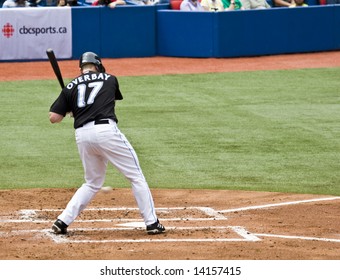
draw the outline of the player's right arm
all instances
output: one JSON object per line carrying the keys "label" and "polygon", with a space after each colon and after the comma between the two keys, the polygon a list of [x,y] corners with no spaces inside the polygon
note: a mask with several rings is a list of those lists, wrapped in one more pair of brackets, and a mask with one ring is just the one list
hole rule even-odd
{"label": "player's right arm", "polygon": [[62,90],[59,96],[51,106],[50,108],[49,115],[49,119],[51,123],[58,123],[62,121],[68,111],[70,111],[65,95]]}
{"label": "player's right arm", "polygon": [[54,112],[49,112],[49,119],[51,123],[58,123],[62,121],[64,117],[64,116]]}

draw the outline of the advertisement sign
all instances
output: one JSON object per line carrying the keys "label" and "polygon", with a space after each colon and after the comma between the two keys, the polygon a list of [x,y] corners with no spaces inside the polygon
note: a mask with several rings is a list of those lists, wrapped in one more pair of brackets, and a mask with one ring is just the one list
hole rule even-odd
{"label": "advertisement sign", "polygon": [[46,59],[46,49],[52,48],[58,58],[71,58],[72,54],[72,28],[71,23],[72,19],[70,7],[56,8],[58,7],[46,8],[41,7],[35,8],[28,8],[16,8],[0,9],[0,60],[5,60]]}

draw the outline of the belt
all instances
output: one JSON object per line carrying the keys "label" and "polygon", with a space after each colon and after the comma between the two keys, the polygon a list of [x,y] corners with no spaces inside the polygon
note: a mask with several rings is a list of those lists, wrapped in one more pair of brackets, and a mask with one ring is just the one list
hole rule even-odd
{"label": "belt", "polygon": [[[96,120],[94,121],[94,125],[107,124],[109,124],[110,123],[108,119],[99,119],[101,120]],[[82,127],[87,124],[82,124],[84,125],[80,125],[78,128]]]}
{"label": "belt", "polygon": [[103,120],[95,120],[94,123],[95,125],[104,124],[109,124],[109,120],[105,119],[101,119]]}

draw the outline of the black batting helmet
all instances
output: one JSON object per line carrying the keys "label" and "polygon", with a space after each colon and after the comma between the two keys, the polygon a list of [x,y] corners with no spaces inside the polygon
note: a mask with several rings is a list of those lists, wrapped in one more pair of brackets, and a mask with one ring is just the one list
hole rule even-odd
{"label": "black batting helmet", "polygon": [[86,52],[82,54],[79,60],[79,67],[81,68],[86,64],[94,64],[99,72],[104,73],[105,71],[105,69],[101,61],[100,57],[96,54],[92,52]]}

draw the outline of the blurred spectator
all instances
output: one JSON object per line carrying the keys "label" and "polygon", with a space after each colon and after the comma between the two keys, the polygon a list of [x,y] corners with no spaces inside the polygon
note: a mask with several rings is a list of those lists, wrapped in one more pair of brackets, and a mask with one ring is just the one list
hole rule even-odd
{"label": "blurred spectator", "polygon": [[38,7],[56,7],[58,3],[58,0],[27,0],[25,1],[29,2],[29,6],[35,6],[35,2],[36,3]]}
{"label": "blurred spectator", "polygon": [[273,6],[278,7],[288,7],[294,4],[294,0],[273,0]]}
{"label": "blurred spectator", "polygon": [[223,5],[221,0],[202,0],[201,2],[201,6],[207,11],[223,11],[224,9]]}
{"label": "blurred spectator", "polygon": [[155,5],[159,3],[159,0],[126,0],[126,4],[137,5]]}
{"label": "blurred spectator", "polygon": [[39,4],[40,0],[27,0],[28,4],[29,2],[29,7],[38,7],[38,2]]}
{"label": "blurred spectator", "polygon": [[273,5],[276,7],[298,7],[309,6],[302,0],[273,0]]}
{"label": "blurred spectator", "polygon": [[111,8],[115,8],[118,5],[124,5],[127,3],[123,0],[97,0],[92,3],[92,6],[107,6]]}
{"label": "blurred spectator", "polygon": [[326,5],[331,5],[340,4],[340,0],[326,0],[326,4],[325,2]]}
{"label": "blurred spectator", "polygon": [[24,0],[6,0],[3,4],[2,8],[12,8],[25,7],[29,7],[29,2],[28,2]]}
{"label": "blurred spectator", "polygon": [[303,1],[305,0],[294,0],[293,3],[288,7],[305,7],[309,6]]}
{"label": "blurred spectator", "polygon": [[242,10],[244,9],[240,0],[222,0],[223,6],[225,9],[226,10]]}
{"label": "blurred spectator", "polygon": [[266,0],[241,0],[242,2],[242,6],[245,10],[258,9],[266,9],[271,8],[271,7]]}
{"label": "blurred spectator", "polygon": [[183,0],[183,1],[180,6],[180,10],[183,11],[205,11],[205,10],[201,5],[201,3],[197,0]]}
{"label": "blurred spectator", "polygon": [[58,4],[58,0],[41,0],[39,4],[39,6],[54,7],[56,7]]}
{"label": "blurred spectator", "polygon": [[[46,5],[43,6],[52,7],[56,7],[54,6],[60,7],[77,6],[78,6],[78,1],[76,0],[46,0],[46,1]],[[45,0],[41,0],[41,1],[45,1]]]}
{"label": "blurred spectator", "polygon": [[59,7],[63,7],[67,6],[67,1],[65,0],[58,0],[57,5]]}
{"label": "blurred spectator", "polygon": [[170,6],[172,10],[180,10],[180,6],[183,0],[170,0]]}
{"label": "blurred spectator", "polygon": [[78,4],[77,0],[67,0],[67,6],[78,6]]}

